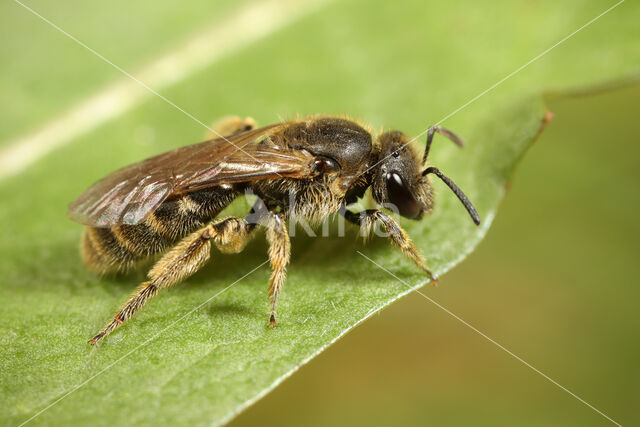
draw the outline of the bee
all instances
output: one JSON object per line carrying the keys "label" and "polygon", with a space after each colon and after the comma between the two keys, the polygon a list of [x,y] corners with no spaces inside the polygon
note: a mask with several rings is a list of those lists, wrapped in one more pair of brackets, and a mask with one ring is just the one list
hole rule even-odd
{"label": "bee", "polygon": [[[335,213],[343,215],[346,220],[362,227],[363,234],[371,233],[378,223],[394,244],[435,282],[436,279],[408,235],[390,215],[377,208],[356,212],[347,209],[370,188],[373,199],[382,207],[394,206],[402,217],[418,220],[433,210],[433,192],[429,177],[433,174],[442,180],[458,197],[477,226],[481,221],[473,205],[458,186],[435,167],[425,167],[435,133],[440,133],[462,147],[462,140],[446,128],[437,126],[429,127],[425,151],[420,154],[410,146],[411,138],[399,131],[382,132],[375,140],[366,126],[350,119],[320,116],[311,116],[257,128],[253,120],[230,117],[218,123],[217,128],[224,132],[224,136],[164,153],[123,168],[96,182],[69,206],[68,217],[86,226],[81,241],[82,260],[88,269],[101,274],[119,272],[155,256],[160,256],[148,273],[148,278],[117,311],[112,319],[88,342],[94,345],[129,319],[163,289],[175,285],[201,268],[210,258],[212,244],[225,254],[241,252],[257,228],[265,228],[268,245],[268,256],[272,269],[268,291],[271,307],[268,326],[275,327],[277,302],[283,287],[290,256],[290,241],[286,223],[297,218],[316,221]],[[248,190],[258,196],[258,200],[246,217],[217,217],[232,201]]]}

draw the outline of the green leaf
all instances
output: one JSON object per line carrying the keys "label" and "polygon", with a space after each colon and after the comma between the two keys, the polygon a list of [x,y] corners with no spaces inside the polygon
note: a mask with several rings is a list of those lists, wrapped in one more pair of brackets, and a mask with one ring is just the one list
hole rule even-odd
{"label": "green leaf", "polygon": [[[352,228],[340,239],[334,227],[330,237],[295,236],[287,284],[279,303],[279,328],[268,331],[266,290],[269,270],[264,266],[247,275],[266,260],[266,246],[259,235],[241,255],[214,255],[208,266],[184,283],[157,297],[141,314],[118,330],[97,350],[85,345],[144,276],[98,278],[83,270],[77,251],[81,227],[65,219],[66,205],[90,183],[122,165],[203,137],[201,127],[154,96],[144,105],[47,156],[21,174],[0,183],[2,237],[0,244],[0,361],[0,415],[4,424],[18,424],[46,408],[33,422],[48,423],[150,424],[154,423],[217,424],[230,419],[363,320],[408,292],[426,284],[426,278],[383,239],[375,238],[365,246]],[[335,3],[163,92],[173,102],[207,122],[226,114],[251,114],[264,124],[298,113],[350,113],[370,120],[374,126],[386,125],[416,135],[613,5],[605,2],[563,2],[443,3],[350,1]],[[488,230],[514,168],[541,129],[547,114],[540,95],[544,89],[562,89],[625,76],[637,71],[640,55],[634,34],[639,5],[627,1],[452,117],[444,123],[466,139],[469,146],[462,151],[443,140],[435,143],[431,160],[464,188],[484,219],[477,229],[452,194],[436,182],[437,204],[434,214],[419,222],[401,221],[440,276],[470,253]],[[410,285],[406,286],[360,255],[359,251]]]}
{"label": "green leaf", "polygon": [[[1,145],[47,120],[52,115],[72,106],[91,94],[95,89],[114,82],[122,77],[121,73],[55,30],[25,8],[12,1],[0,3],[0,14],[6,34],[0,46],[0,62],[4,65],[0,71],[0,93],[12,102],[0,106],[4,123],[0,128]],[[78,4],[66,7],[36,0],[22,3],[69,33],[122,68],[135,73],[140,67],[170,49],[175,48],[176,41],[189,36],[202,25],[221,25],[229,10],[240,7],[247,1],[205,0],[190,0],[190,7],[176,8],[171,4],[146,4],[115,0],[108,5],[92,4]],[[116,24],[119,31],[111,31]],[[65,81],[72,78],[72,83]]]}

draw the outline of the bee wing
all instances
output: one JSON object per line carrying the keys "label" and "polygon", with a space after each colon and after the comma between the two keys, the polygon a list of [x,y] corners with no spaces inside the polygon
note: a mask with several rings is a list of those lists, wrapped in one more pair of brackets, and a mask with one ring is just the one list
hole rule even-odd
{"label": "bee wing", "polygon": [[183,147],[158,155],[121,169],[96,182],[68,207],[68,215],[70,219],[83,224],[96,227],[108,227],[123,224],[136,224],[142,221],[164,201],[170,197],[224,184],[231,184],[279,177],[302,178],[310,176],[312,172],[313,156],[306,151],[286,149],[264,142],[265,138],[280,128],[283,124],[276,124],[225,138],[220,138],[189,146]]}

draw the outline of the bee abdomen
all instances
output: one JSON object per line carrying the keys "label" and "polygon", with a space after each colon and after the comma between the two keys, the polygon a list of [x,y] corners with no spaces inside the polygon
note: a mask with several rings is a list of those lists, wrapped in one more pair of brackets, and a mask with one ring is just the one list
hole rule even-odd
{"label": "bee abdomen", "polygon": [[123,240],[119,239],[113,228],[107,228],[87,227],[83,235],[81,249],[84,263],[87,268],[98,273],[107,273],[125,270],[132,265],[142,257],[130,249]]}
{"label": "bee abdomen", "polygon": [[83,237],[81,251],[85,265],[88,269],[102,274],[125,271],[153,255],[163,253],[180,239],[204,225],[213,218],[235,198],[235,192],[218,188],[205,190],[169,200],[163,203],[142,222],[135,225],[121,225],[109,228],[87,227]]}

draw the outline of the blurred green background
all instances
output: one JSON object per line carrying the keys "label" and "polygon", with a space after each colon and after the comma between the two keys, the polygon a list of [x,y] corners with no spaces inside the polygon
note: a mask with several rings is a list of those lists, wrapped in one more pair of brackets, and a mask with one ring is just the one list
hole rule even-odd
{"label": "blurred green background", "polygon": [[[424,289],[432,298],[622,424],[638,424],[640,393],[638,291],[638,181],[640,86],[628,87],[588,96],[550,98],[548,104],[555,117],[518,167],[512,186],[484,243],[461,265],[441,279],[440,287]],[[372,2],[351,0],[328,5],[162,92],[206,123],[228,113],[253,115],[264,123],[299,113],[348,113],[416,134],[615,3],[603,1],[424,2]],[[413,293],[355,329],[235,420],[235,425],[351,425],[355,424],[516,425],[606,425],[605,419],[421,297]],[[118,166],[161,150],[202,138],[204,129],[159,100],[151,97],[142,106],[87,135],[0,184],[2,235],[2,295],[13,300],[2,308],[4,319],[35,309],[34,321],[47,322],[47,304],[18,289],[17,275],[67,299],[91,297],[91,285],[105,300],[88,308],[94,312],[118,301],[128,285],[96,286],[80,264],[74,247],[80,229],[63,218],[64,205],[87,184],[68,178],[68,171],[95,179]],[[7,145],[123,76],[10,0],[0,4],[0,118],[0,146]],[[130,72],[177,47],[202,29],[224,24],[225,18],[248,3],[217,0],[175,4],[151,2],[77,2],[65,4],[37,1],[25,3]],[[479,117],[499,122],[490,109],[544,88],[565,88],[626,76],[639,66],[638,8],[628,2],[583,32],[445,123],[468,134]],[[50,387],[11,413],[11,421],[21,420],[78,382],[77,376],[53,381]],[[39,355],[28,345],[12,347],[13,325],[2,325],[6,353],[37,365]],[[82,338],[95,323],[79,308],[70,315],[71,336]],[[190,293],[172,293],[181,308],[192,306],[212,292],[202,285]],[[82,424],[63,407],[40,421],[54,425],[58,415]],[[84,360],[85,355],[68,352],[55,348],[60,359]],[[449,159],[454,149],[441,147],[440,158]],[[61,365],[45,365],[53,378]],[[169,297],[155,307],[170,307]]]}

